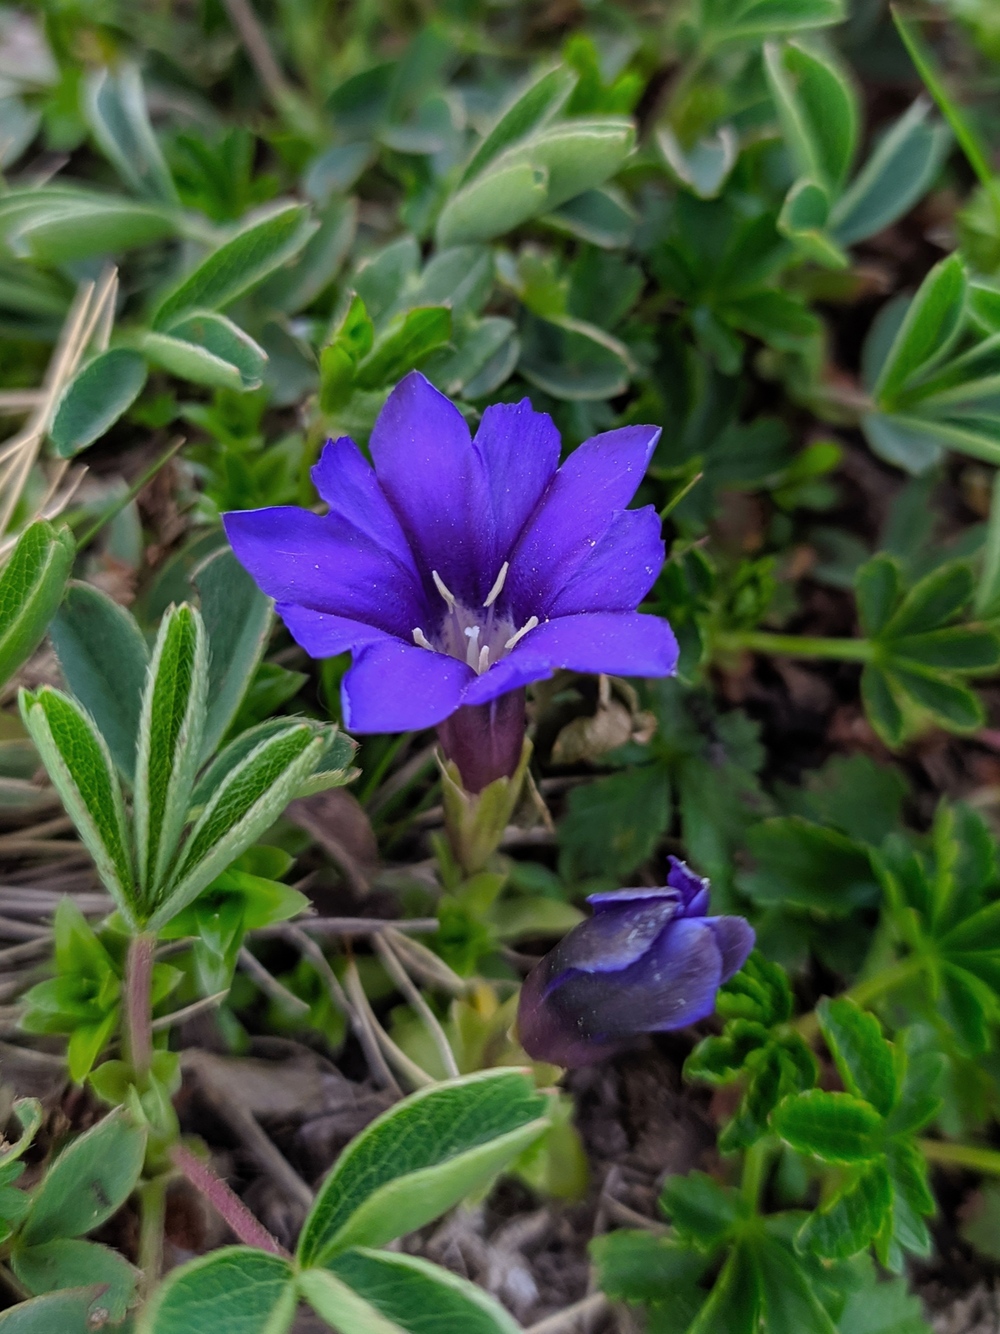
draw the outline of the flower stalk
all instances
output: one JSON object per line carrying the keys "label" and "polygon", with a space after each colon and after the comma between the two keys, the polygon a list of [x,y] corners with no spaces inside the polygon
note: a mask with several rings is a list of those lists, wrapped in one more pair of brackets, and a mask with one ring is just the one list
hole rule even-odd
{"label": "flower stalk", "polygon": [[171,1162],[191,1184],[208,1200],[241,1242],[284,1258],[290,1258],[289,1253],[259,1221],[229,1186],[218,1176],[207,1162],[197,1156],[183,1144],[176,1144],[170,1154]]}
{"label": "flower stalk", "polygon": [[151,1004],[151,989],[156,939],[153,934],[141,933],[130,939],[126,963],[123,1020],[123,1038],[126,1057],[135,1073],[137,1082],[141,1084],[149,1072],[153,1054]]}

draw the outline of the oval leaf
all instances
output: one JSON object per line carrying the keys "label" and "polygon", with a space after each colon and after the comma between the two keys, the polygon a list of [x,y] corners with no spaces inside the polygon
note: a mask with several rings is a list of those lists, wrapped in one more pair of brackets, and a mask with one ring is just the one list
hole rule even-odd
{"label": "oval leaf", "polygon": [[61,396],[49,433],[58,454],[65,458],[71,457],[101,437],[124,413],[138,397],[146,381],[146,364],[142,354],[129,349],[115,348],[101,353],[85,365],[67,385]]}

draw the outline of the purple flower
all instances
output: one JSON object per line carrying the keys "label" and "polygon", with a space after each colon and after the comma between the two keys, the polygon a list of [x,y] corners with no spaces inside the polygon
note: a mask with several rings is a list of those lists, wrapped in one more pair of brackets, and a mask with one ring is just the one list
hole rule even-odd
{"label": "purple flower", "polygon": [[623,889],[591,895],[595,915],[572,930],[530,973],[522,988],[517,1023],[522,1045],[531,1057],[569,1068],[594,1063],[624,1047],[634,1035],[682,1028],[712,1013],[718,988],[742,967],[754,944],[754,931],[742,917],[707,917],[709,882],[695,875],[685,863],[671,856],[666,888]]}
{"label": "purple flower", "polygon": [[[664,676],[675,672],[678,645],[666,620],[634,611],[661,570],[665,551],[655,508],[628,510],[660,433],[653,426],[627,426],[586,440],[559,468],[560,437],[549,415],[534,412],[528,400],[486,408],[474,440],[459,410],[415,371],[391,393],[370,435],[371,468],[352,439],[329,441],[311,475],[329,511],[323,516],[292,506],[226,514],[226,531],[237,557],[269,596],[296,640],[317,659],[351,650],[355,657],[341,687],[345,726],[358,733],[420,729],[440,724],[460,710],[474,732],[488,733],[512,706],[495,702],[560,668],[625,675]],[[524,707],[514,700],[515,734],[493,763],[511,774],[520,754]]]}

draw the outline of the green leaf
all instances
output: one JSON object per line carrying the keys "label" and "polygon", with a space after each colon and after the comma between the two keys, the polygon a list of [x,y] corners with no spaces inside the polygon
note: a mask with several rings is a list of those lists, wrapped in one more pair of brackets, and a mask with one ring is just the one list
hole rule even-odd
{"label": "green leaf", "polygon": [[604,185],[584,192],[566,202],[542,219],[547,225],[604,249],[617,249],[627,246],[635,230],[636,216],[623,194],[612,186]]}
{"label": "green leaf", "polygon": [[[258,389],[263,382],[268,358],[263,348],[226,316],[210,311],[194,311],[171,323],[167,332],[170,338],[199,349],[228,366],[235,368],[242,390]],[[155,344],[161,348],[161,365],[163,342]],[[187,378],[197,379],[193,374]],[[207,383],[215,384],[211,378]]]}
{"label": "green leaf", "polygon": [[141,76],[137,67],[129,63],[121,63],[113,71],[106,68],[93,71],[84,81],[84,109],[91,129],[102,151],[115,168],[126,186],[135,194],[172,205],[178,205],[177,192],[149,120]]}
{"label": "green leaf", "polygon": [[[645,1230],[623,1229],[593,1237],[589,1249],[597,1270],[600,1287],[612,1300],[634,1302],[675,1301],[679,1291],[698,1293],[697,1284],[710,1262],[708,1256],[670,1239],[656,1236]],[[677,1320],[678,1328],[684,1328],[683,1320]]]}
{"label": "green leaf", "polygon": [[954,626],[947,628],[892,640],[891,651],[894,659],[908,661],[921,667],[938,669],[945,672],[980,673],[994,670],[1000,662],[1000,637],[996,631],[965,626]]}
{"label": "green leaf", "polygon": [[750,1247],[757,1272],[762,1309],[763,1327],[770,1334],[837,1334],[832,1319],[820,1302],[801,1263],[784,1244],[770,1237],[760,1237]]}
{"label": "green leaf", "polygon": [[919,1297],[910,1294],[905,1278],[878,1282],[873,1276],[862,1288],[849,1294],[838,1322],[838,1334],[931,1334],[931,1328],[923,1318],[922,1307]]}
{"label": "green leaf", "polygon": [[759,1328],[761,1293],[758,1270],[745,1246],[737,1245],[731,1252],[713,1286],[710,1295],[686,1334],[750,1334],[754,1334]]}
{"label": "green leaf", "polygon": [[881,631],[881,637],[893,640],[934,630],[956,617],[973,597],[975,582],[970,566],[962,562],[951,562],[937,568],[914,585],[897,610]]}
{"label": "green leaf", "polygon": [[[861,426],[873,451],[879,458],[916,476],[925,474],[940,461],[946,436],[941,427],[917,418],[878,412],[864,414],[861,420]],[[966,448],[965,443],[960,443],[957,448]]]}
{"label": "green leaf", "polygon": [[250,1247],[234,1246],[215,1250],[172,1271],[139,1315],[138,1334],[193,1334],[197,1331],[210,1331],[214,1334],[286,1334],[293,1322],[298,1299],[293,1269],[288,1260]]}
{"label": "green leaf", "polygon": [[99,354],[87,362],[68,383],[60,396],[49,434],[58,455],[64,458],[72,457],[105,434],[135,401],[144,386],[147,375],[145,360],[140,353],[126,348],[113,348]]}
{"label": "green leaf", "polygon": [[867,717],[878,734],[890,748],[897,748],[904,738],[905,720],[890,678],[882,668],[874,665],[866,665],[861,676],[861,695]]}
{"label": "green leaf", "polygon": [[669,125],[657,131],[657,144],[666,163],[677,179],[701,199],[717,198],[735,165],[739,151],[739,140],[733,128],[727,125],[720,128],[714,135],[703,137],[686,152]]}
{"label": "green leaf", "polygon": [[[520,1327],[498,1303],[478,1286],[442,1268],[417,1257],[358,1247],[332,1259],[327,1267],[332,1274],[385,1319],[407,1334],[518,1334]],[[332,1305],[329,1316],[344,1334],[355,1334],[349,1320]]]}
{"label": "green leaf", "polygon": [[835,204],[831,216],[831,229],[835,240],[842,245],[851,245],[879,232],[907,212],[930,188],[945,158],[950,142],[950,134],[943,125],[926,123],[930,105],[921,97],[883,136],[849,187]]}
{"label": "green leaf", "polygon": [[229,549],[223,548],[209,556],[194,572],[192,579],[199,593],[201,614],[208,640],[209,658],[207,711],[202,743],[202,759],[212,755],[234,718],[262,657],[272,623],[271,601],[260,590]]}
{"label": "green leaf", "polygon": [[866,1166],[847,1179],[834,1195],[806,1220],[795,1242],[802,1251],[810,1250],[827,1259],[847,1258],[867,1248],[882,1229],[892,1209],[893,1195],[889,1176],[883,1163],[876,1162]]}
{"label": "green leaf", "polygon": [[671,817],[671,794],[669,777],[665,768],[655,764],[622,770],[612,775],[572,789],[568,798],[568,812],[559,827],[560,873],[569,882],[584,876],[627,875],[651,854]]}
{"label": "green leaf", "polygon": [[857,143],[859,114],[856,94],[844,72],[829,59],[796,43],[779,46],[771,41],[764,47],[764,65],[787,146],[799,174],[820,183],[832,197],[839,191],[849,171]]}
{"label": "green leaf", "polygon": [[136,763],[133,810],[139,883],[147,913],[157,904],[187,818],[189,803],[201,754],[208,682],[208,647],[200,614],[186,603],[168,610],[161,623],[143,695]]}
{"label": "green leaf", "polygon": [[893,615],[902,598],[902,579],[899,564],[894,558],[884,553],[880,553],[860,567],[855,578],[855,591],[861,627],[867,636],[872,637],[879,635]]}
{"label": "green leaf", "polygon": [[142,692],[149,660],[147,643],[133,616],[103,591],[91,585],[74,581],[69,584],[66,596],[51,625],[50,635],[64,677],[73,694],[95,721],[120,772],[131,781],[134,771]]}
{"label": "green leaf", "polygon": [[521,350],[518,367],[525,378],[556,398],[569,401],[593,401],[616,396],[627,389],[634,368],[630,353],[624,344],[597,326],[568,317],[544,320],[528,314],[522,327]]}
{"label": "green leaf", "polygon": [[749,829],[747,843],[757,869],[740,877],[741,888],[757,903],[817,910],[832,917],[844,917],[856,912],[860,906],[874,904],[878,897],[877,881],[864,845],[834,830],[796,816],[782,816],[763,820]]}
{"label": "green leaf", "polygon": [[964,317],[967,286],[966,270],[961,256],[957,252],[937,264],[924,279],[892,344],[874,390],[876,401],[883,407],[891,407],[894,399],[918,374],[925,373],[943,359],[959,335]]}
{"label": "green leaf", "polygon": [[154,315],[153,328],[162,331],[169,329],[183,315],[196,310],[218,310],[230,304],[299,253],[317,226],[309,219],[307,207],[300,205],[284,205],[277,208],[264,218],[251,223],[210,255],[177,287],[165,297]]}
{"label": "green leaf", "polygon": [[38,1245],[15,1247],[11,1256],[11,1266],[15,1274],[28,1291],[37,1295],[68,1288],[72,1289],[95,1283],[106,1285],[101,1301],[113,1323],[121,1322],[133,1301],[139,1272],[116,1252],[105,1246],[81,1240],[61,1238]]}
{"label": "green leaf", "polygon": [[577,74],[563,64],[539,77],[504,110],[473,155],[459,182],[462,187],[483,171],[485,167],[507,149],[554,117],[567,101],[577,82]]}
{"label": "green leaf", "polygon": [[825,189],[814,181],[803,178],[795,184],[787,195],[777,222],[778,231],[793,241],[800,251],[815,262],[830,268],[846,268],[849,262],[848,256],[830,237],[825,230],[829,215],[829,198]]}
{"label": "green leaf", "polygon": [[90,1334],[104,1323],[103,1291],[101,1285],[92,1285],[85,1288],[48,1294],[9,1308],[0,1314],[0,1331],[4,1334],[76,1334]]}
{"label": "green leaf", "polygon": [[[441,348],[431,354],[422,366],[422,371],[432,383],[448,396],[454,397],[464,393],[472,397],[486,396],[513,371],[519,352],[515,323],[505,317],[487,316],[464,329],[453,338],[453,348]],[[485,375],[488,386],[471,392]],[[491,366],[500,377],[494,384],[491,379]]]}
{"label": "green leaf", "polygon": [[68,528],[58,528],[44,520],[38,520],[24,529],[0,574],[0,683],[6,683],[36,649],[60,603],[75,556],[75,543]]}
{"label": "green leaf", "polygon": [[45,264],[58,265],[102,255],[113,255],[162,240],[178,231],[176,210],[86,190],[62,187],[29,187],[26,192],[10,191],[0,203],[0,232],[15,255]]}
{"label": "green leaf", "polygon": [[75,1140],[56,1158],[32,1198],[31,1210],[20,1234],[21,1243],[31,1246],[61,1238],[80,1236],[93,1230],[117,1212],[135,1187],[142,1169],[146,1144],[146,1128],[134,1123],[124,1108],[118,1108]]}
{"label": "green leaf", "polygon": [[182,849],[172,879],[160,895],[160,905],[149,920],[151,930],[164,925],[236,859],[279,816],[300,785],[310,775],[325,747],[326,735],[310,723],[292,723],[264,739],[228,773],[210,797]]}
{"label": "green leaf", "polygon": [[842,0],[702,0],[700,28],[712,45],[734,40],[750,40],[831,25],[839,22],[845,17]]}
{"label": "green leaf", "polygon": [[970,731],[982,726],[985,720],[985,709],[976,694],[966,686],[914,668],[908,670],[901,661],[893,661],[889,670],[893,683],[944,728],[960,731]]}
{"label": "green leaf", "polygon": [[660,1198],[660,1206],[671,1221],[679,1237],[686,1242],[710,1250],[717,1248],[732,1230],[743,1213],[739,1193],[731,1188],[724,1187],[705,1173],[694,1171],[683,1176],[675,1175],[665,1179]]}
{"label": "green leaf", "polygon": [[443,306],[429,306],[411,309],[376,339],[371,352],[357,368],[356,382],[360,388],[370,390],[395,382],[410,370],[420,366],[431,353],[450,339],[452,324],[451,310]]}
{"label": "green leaf", "polygon": [[53,783],[116,906],[129,923],[135,923],[134,883],[122,792],[105,742],[83,709],[60,692],[44,686],[33,694],[22,689],[19,696],[20,713]]}
{"label": "green leaf", "polygon": [[544,212],[548,191],[548,174],[544,166],[523,161],[505,163],[502,159],[487,172],[472,180],[448,200],[439,217],[436,232],[438,245],[442,248],[466,243],[487,241],[514,229],[532,217]]}
{"label": "green leaf", "polygon": [[828,1162],[848,1165],[877,1157],[882,1151],[882,1118],[870,1104],[847,1093],[831,1093],[820,1090],[812,1090],[784,1099],[775,1110],[771,1119],[774,1130],[796,1150]]}
{"label": "green leaf", "polygon": [[244,390],[244,378],[239,367],[232,362],[197,344],[172,335],[148,330],[141,335],[140,345],[143,353],[149,361],[181,379],[212,388],[240,391]]}
{"label": "green leaf", "polygon": [[892,1047],[883,1036],[878,1019],[845,997],[834,1000],[823,999],[817,1007],[817,1014],[822,1032],[847,1091],[873,1105],[884,1117],[888,1115],[897,1098],[898,1088]]}
{"label": "green leaf", "polygon": [[498,1068],[424,1088],[387,1111],[350,1143],[324,1182],[302,1231],[298,1251],[301,1264],[317,1264],[354,1245],[378,1245],[415,1230],[488,1181],[546,1129],[545,1101],[522,1070]]}

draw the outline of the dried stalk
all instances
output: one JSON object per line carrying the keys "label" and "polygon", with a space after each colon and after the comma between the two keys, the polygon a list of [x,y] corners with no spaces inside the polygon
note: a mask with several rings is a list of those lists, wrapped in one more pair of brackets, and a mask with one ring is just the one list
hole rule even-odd
{"label": "dried stalk", "polygon": [[436,1048],[448,1077],[457,1078],[460,1072],[447,1036],[423,995],[414,983],[384,936],[377,933],[372,936],[372,942],[391,977],[411,1006],[420,1016]]}

